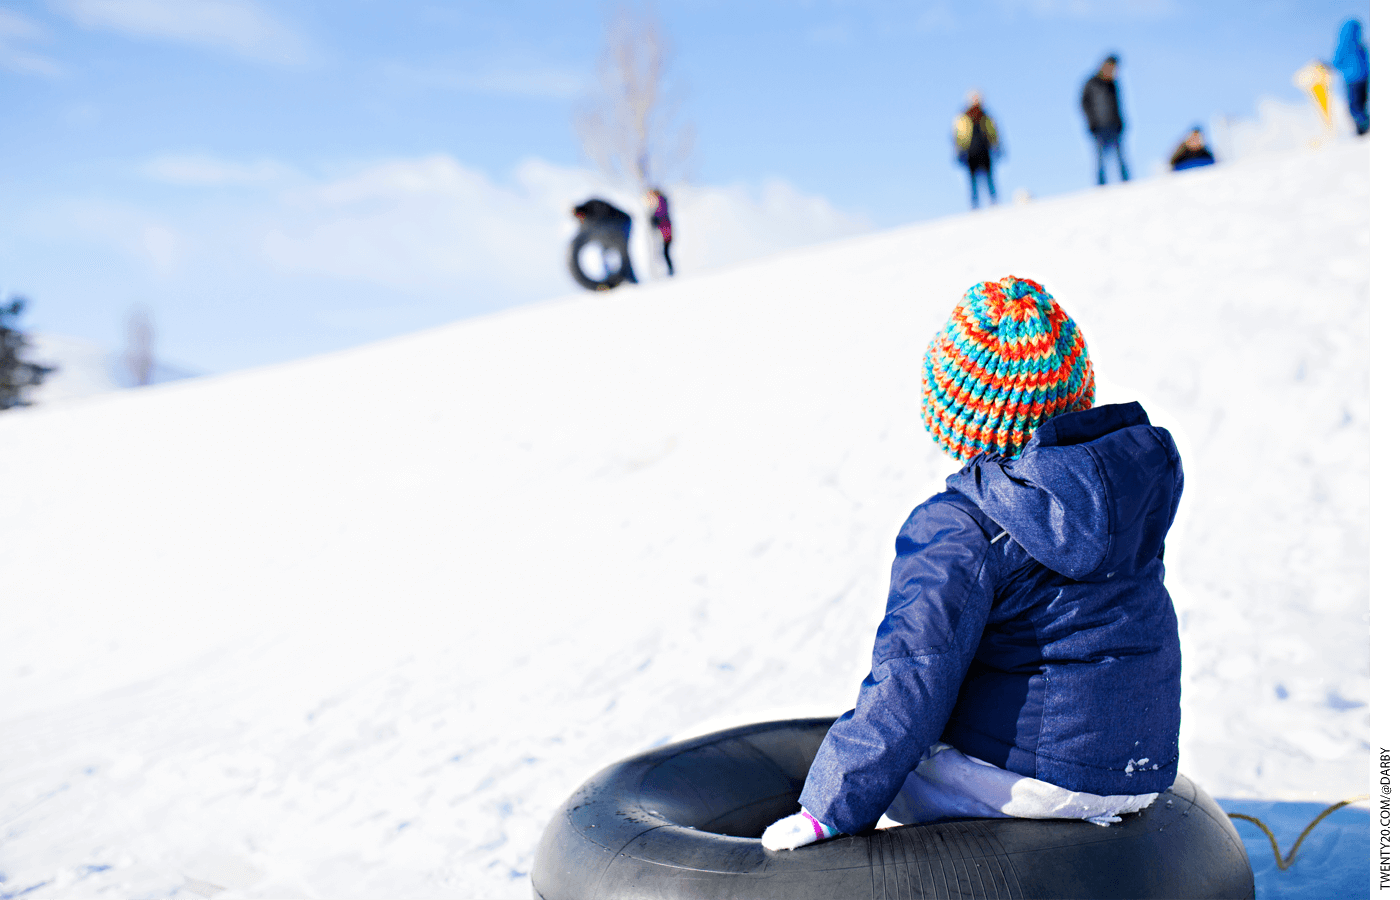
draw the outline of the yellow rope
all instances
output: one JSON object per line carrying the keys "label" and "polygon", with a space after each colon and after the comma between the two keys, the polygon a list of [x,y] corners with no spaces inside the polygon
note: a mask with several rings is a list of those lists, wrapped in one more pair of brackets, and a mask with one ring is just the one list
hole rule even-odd
{"label": "yellow rope", "polygon": [[1304,839],[1322,819],[1349,804],[1368,799],[1368,795],[1360,795],[1334,804],[1326,809],[1313,819],[1298,837],[1286,858],[1281,856],[1278,843],[1272,831],[1264,822],[1252,816],[1238,813],[1227,813],[1230,818],[1245,820],[1254,824],[1264,832],[1269,839],[1279,870],[1286,870],[1293,864],[1296,855]]}

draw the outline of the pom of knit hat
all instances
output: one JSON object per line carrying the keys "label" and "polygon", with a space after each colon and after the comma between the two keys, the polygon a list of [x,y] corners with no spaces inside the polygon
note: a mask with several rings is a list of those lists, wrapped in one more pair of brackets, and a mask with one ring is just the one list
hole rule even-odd
{"label": "pom of knit hat", "polygon": [[983,281],[968,290],[925,352],[923,372],[923,414],[925,426],[942,449],[956,459],[965,461],[984,451],[1002,457],[1016,457],[1037,426],[1058,414],[1092,408],[1095,394],[1094,371],[1080,330],[1043,286],[1033,281],[1010,276],[997,281]]}

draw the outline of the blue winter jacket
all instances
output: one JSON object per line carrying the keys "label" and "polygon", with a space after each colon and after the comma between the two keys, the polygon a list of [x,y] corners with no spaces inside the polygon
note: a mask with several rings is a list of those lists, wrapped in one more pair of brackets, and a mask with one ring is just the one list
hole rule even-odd
{"label": "blue winter jacket", "polygon": [[986,762],[1072,790],[1105,795],[1150,793],[1168,789],[1176,776],[1180,714],[1180,652],[1175,613],[1163,580],[1164,541],[1184,488],[1180,458],[1169,432],[1151,425],[1140,404],[1127,402],[1059,416],[1040,426],[1017,459],[978,456],[947,481],[947,489],[913,510],[897,538],[887,610],[875,639],[871,672],[861,684],[856,705],[832,725],[807,776],[799,802],[819,820],[849,834],[873,827],[927,749],[940,740]]}
{"label": "blue winter jacket", "polygon": [[1339,36],[1338,46],[1335,52],[1333,66],[1341,72],[1346,83],[1352,84],[1369,80],[1369,65],[1367,48],[1361,43],[1360,37],[1361,23],[1355,19],[1351,19],[1343,24]]}

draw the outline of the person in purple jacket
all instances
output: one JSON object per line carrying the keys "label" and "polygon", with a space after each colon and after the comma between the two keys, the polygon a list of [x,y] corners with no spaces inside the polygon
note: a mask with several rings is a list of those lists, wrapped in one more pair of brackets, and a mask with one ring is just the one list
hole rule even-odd
{"label": "person in purple jacket", "polygon": [[800,794],[801,811],[768,826],[762,844],[773,851],[872,829],[883,814],[900,825],[967,816],[1083,819],[1105,826],[1146,807],[1176,779],[1180,717],[1180,649],[1175,612],[1164,583],[1164,544],[1185,484],[1180,457],[1169,432],[1153,425],[1137,402],[1095,407],[1095,376],[1080,330],[1041,284],[1009,277],[972,286],[928,348],[924,361],[924,421],[938,445],[965,466],[908,517],[897,539],[886,613],[875,637],[871,671],[860,686],[855,708],[839,717],[824,738]]}
{"label": "person in purple jacket", "polygon": [[670,253],[670,248],[672,240],[672,225],[669,213],[669,203],[667,197],[657,188],[652,187],[647,193],[648,205],[651,211],[650,220],[651,225],[660,235],[662,242],[662,254],[668,270],[668,276],[674,276],[674,268]]}

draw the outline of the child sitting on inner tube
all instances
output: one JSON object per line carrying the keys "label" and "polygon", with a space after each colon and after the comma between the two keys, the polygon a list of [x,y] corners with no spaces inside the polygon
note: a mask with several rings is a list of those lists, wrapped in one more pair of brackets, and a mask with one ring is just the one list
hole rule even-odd
{"label": "child sitting on inner tube", "polygon": [[1135,403],[1094,407],[1095,377],[1080,330],[1041,284],[1009,277],[972,286],[928,348],[924,361],[924,424],[942,449],[966,465],[908,517],[897,539],[887,611],[875,637],[871,671],[860,686],[856,706],[836,720],[819,749],[800,795],[801,811],[767,827],[762,844],[772,851],[873,829],[883,813],[900,825],[953,817],[1081,818],[1104,826],[1147,806],[1176,779],[1180,715],[1180,653],[1176,616],[1163,580],[1164,541],[1183,491],[1183,471],[1174,440]]}

